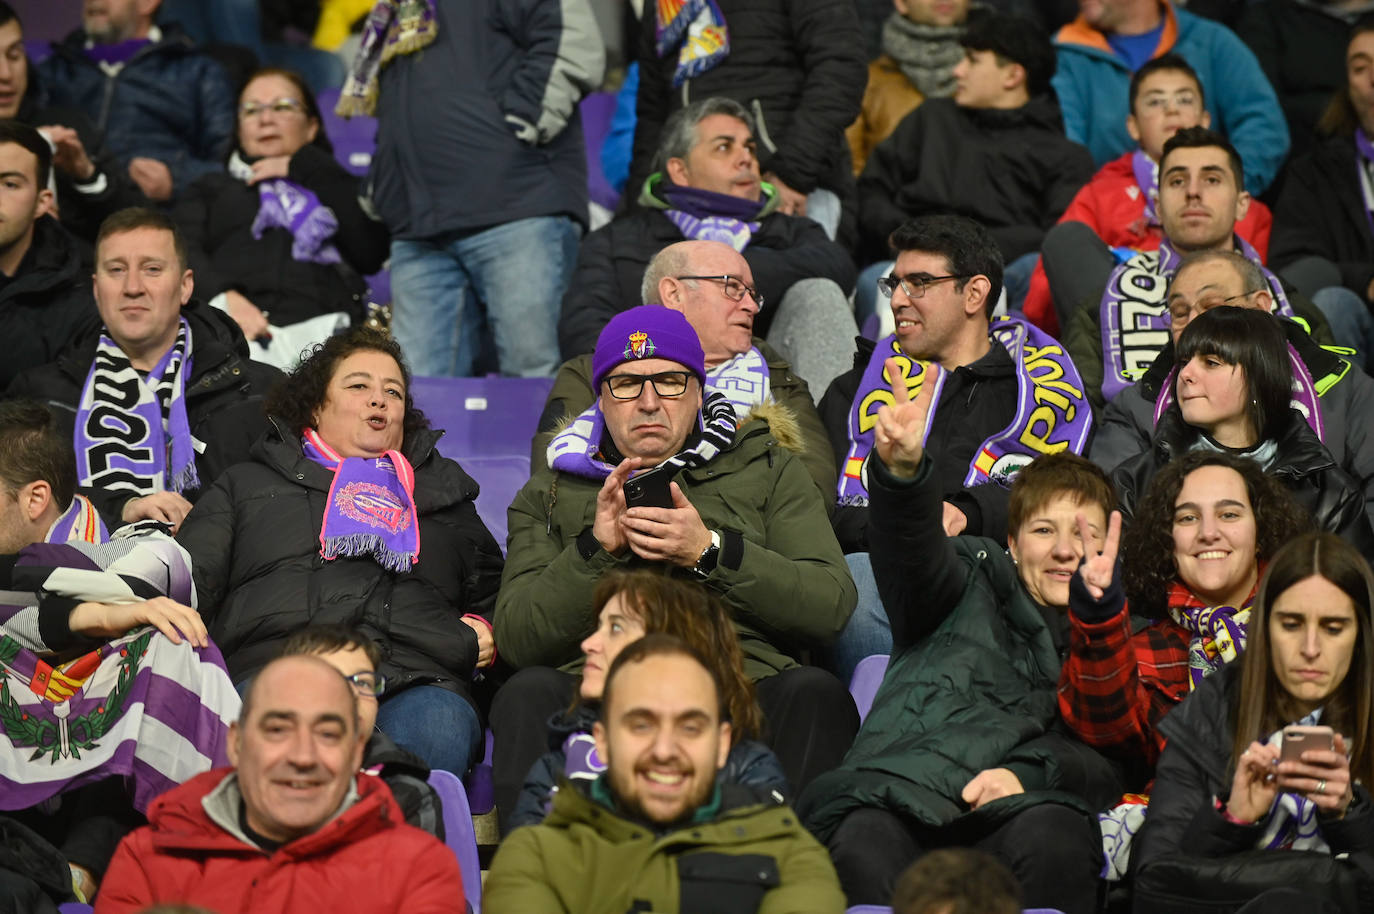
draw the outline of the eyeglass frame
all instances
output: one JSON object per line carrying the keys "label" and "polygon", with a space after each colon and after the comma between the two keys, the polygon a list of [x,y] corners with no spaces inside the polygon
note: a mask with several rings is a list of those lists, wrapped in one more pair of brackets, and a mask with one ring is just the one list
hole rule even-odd
{"label": "eyeglass frame", "polygon": [[247,102],[238,106],[236,114],[240,120],[247,120],[256,117],[269,110],[275,115],[284,116],[288,114],[299,114],[304,115],[308,114],[306,104],[301,100],[285,96],[273,100],[270,104],[261,104],[254,102]]}
{"label": "eyeglass frame", "polygon": [[[388,683],[388,677],[380,672],[372,671],[364,671],[343,676],[360,696],[378,698],[383,694]],[[368,687],[360,677],[370,677],[375,683]]]}
{"label": "eyeglass frame", "polygon": [[[1190,320],[1203,313],[1214,308],[1225,306],[1236,300],[1248,297],[1264,291],[1271,291],[1266,285],[1261,287],[1235,295],[1223,298],[1220,304],[1207,309],[1199,310],[1195,308],[1197,301],[1190,303],[1189,308]],[[1169,310],[1171,328],[1179,329],[1179,322],[1174,316],[1172,305]]]}
{"label": "eyeglass frame", "polygon": [[[720,275],[685,275],[673,277],[678,280],[701,280],[722,282],[723,292],[730,300],[738,302],[743,300],[744,294],[748,293],[759,309],[763,309],[765,302],[765,297],[757,291],[755,287],[745,282],[740,277],[728,274]],[[737,298],[730,294],[730,285],[731,281],[739,283],[743,290]]]}
{"label": "eyeglass frame", "polygon": [[[690,379],[695,376],[690,370],[683,370],[672,370],[641,375],[633,374],[615,374],[604,377],[602,383],[613,399],[624,401],[630,401],[638,399],[642,394],[645,382],[651,383],[657,397],[665,399],[676,399],[685,395],[688,388]],[[683,390],[676,394],[665,394],[659,388],[657,379],[661,378],[666,375],[683,375]],[[638,379],[639,383],[633,396],[622,396],[615,393],[610,382],[617,378],[631,378]]]}
{"label": "eyeglass frame", "polygon": [[[916,300],[924,298],[928,286],[940,282],[951,280],[968,280],[979,274],[951,274],[940,276],[922,277],[915,274],[899,277],[895,274],[876,278],[876,282],[880,296],[886,299],[891,299],[899,285],[910,300]],[[916,292],[907,287],[909,283],[917,283]]]}

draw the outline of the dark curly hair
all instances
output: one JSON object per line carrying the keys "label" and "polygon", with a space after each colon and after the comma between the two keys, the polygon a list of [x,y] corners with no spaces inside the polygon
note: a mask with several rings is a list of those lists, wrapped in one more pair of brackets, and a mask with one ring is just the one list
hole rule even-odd
{"label": "dark curly hair", "polygon": [[285,423],[294,434],[299,435],[314,424],[316,411],[323,406],[327,389],[339,362],[358,351],[376,351],[392,357],[400,368],[405,388],[405,411],[403,430],[406,440],[415,431],[429,428],[429,422],[422,411],[415,406],[411,389],[412,378],[398,342],[378,331],[359,325],[314,346],[298,366],[269,392],[266,401],[266,413]]}
{"label": "dark curly hair", "polygon": [[1312,518],[1280,482],[1268,475],[1252,460],[1221,452],[1193,451],[1171,461],[1155,475],[1123,537],[1123,587],[1133,613],[1151,618],[1163,618],[1167,613],[1167,594],[1178,573],[1174,554],[1173,521],[1176,502],[1187,476],[1201,467],[1220,466],[1235,470],[1244,481],[1255,519],[1258,560],[1265,563],[1290,539],[1313,528]]}

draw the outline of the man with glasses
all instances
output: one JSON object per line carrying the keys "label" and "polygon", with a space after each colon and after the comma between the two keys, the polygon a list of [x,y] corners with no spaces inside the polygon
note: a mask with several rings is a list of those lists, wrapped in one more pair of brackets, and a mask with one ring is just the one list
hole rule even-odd
{"label": "man with glasses", "polygon": [[944,498],[944,526],[948,535],[968,534],[1006,539],[1008,484],[1019,468],[1041,453],[1085,450],[1092,418],[1076,368],[1057,342],[1018,317],[990,318],[1003,281],[1003,258],[990,231],[962,215],[923,216],[899,227],[890,237],[897,256],[891,275],[879,279],[879,296],[890,301],[896,332],[874,343],[860,338],[853,368],[832,383],[819,408],[839,467],[839,486],[830,517],[858,587],[859,606],[832,653],[831,667],[844,679],[864,656],[891,651],[891,636],[868,558],[868,470],[878,409],[892,398],[884,360],[894,356],[901,360],[913,398],[934,363],[942,368],[927,445]]}
{"label": "man with glasses", "polygon": [[[836,482],[834,461],[807,382],[769,344],[753,335],[761,313],[774,303],[756,288],[749,261],[727,244],[716,241],[685,241],[670,245],[655,255],[645,271],[640,291],[644,304],[660,304],[683,313],[696,332],[705,353],[706,389],[720,391],[732,402],[739,418],[756,411],[785,411],[796,421],[805,446],[799,456],[819,488],[828,495]],[[592,358],[590,353],[567,360],[560,368],[544,408],[532,446],[531,466],[547,466],[546,449],[555,432],[593,403],[596,393],[590,389]]]}
{"label": "man with glasses", "polygon": [[376,726],[379,699],[389,679],[377,671],[382,655],[376,643],[356,628],[340,624],[309,625],[293,634],[283,646],[281,656],[307,655],[317,657],[338,671],[353,687],[357,704],[360,731],[366,740],[362,763],[363,770],[381,777],[391,790],[406,821],[444,840],[441,801],[427,780],[431,769],[422,759],[397,744]]}
{"label": "man with glasses", "polygon": [[79,109],[94,121],[107,146],[148,198],[166,203],[200,176],[221,170],[234,134],[234,97],[227,75],[218,62],[196,50],[191,41],[176,25],[154,25],[159,0],[83,0],[81,28],[53,47],[53,55],[37,68],[51,104]]}
{"label": "man with glasses", "polygon": [[838,763],[857,729],[857,714],[845,686],[827,672],[801,665],[806,651],[823,647],[839,633],[855,604],[853,585],[827,521],[826,503],[795,454],[795,427],[755,419],[741,423],[727,397],[713,390],[703,396],[704,354],[694,329],[682,314],[661,306],[641,306],[614,316],[597,341],[591,381],[598,399],[554,438],[548,449],[551,469],[537,471],[509,508],[508,556],[495,616],[496,639],[505,660],[521,670],[495,698],[492,712],[498,809],[509,809],[529,767],[546,748],[545,718],[567,700],[542,689],[547,666],[574,671],[581,661],[580,641],[596,627],[591,598],[599,576],[609,568],[649,563],[717,590],[732,612],[744,657],[772,734],[771,745],[794,789]]}

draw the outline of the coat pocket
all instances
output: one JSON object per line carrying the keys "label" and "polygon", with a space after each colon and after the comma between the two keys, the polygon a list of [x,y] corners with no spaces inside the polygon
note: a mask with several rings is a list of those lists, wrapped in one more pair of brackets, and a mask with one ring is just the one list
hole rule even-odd
{"label": "coat pocket", "polygon": [[752,914],[759,908],[766,893],[781,883],[777,862],[772,856],[753,854],[736,855],[706,852],[686,854],[678,859],[681,914]]}

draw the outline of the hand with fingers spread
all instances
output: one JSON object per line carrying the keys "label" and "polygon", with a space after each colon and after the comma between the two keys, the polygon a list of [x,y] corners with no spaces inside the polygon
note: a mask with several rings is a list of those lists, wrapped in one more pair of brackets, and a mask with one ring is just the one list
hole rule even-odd
{"label": "hand with fingers spread", "polygon": [[982,771],[969,782],[962,790],[961,797],[973,810],[993,800],[1008,796],[1024,793],[1024,788],[1019,779],[1012,771],[1006,768],[996,768]]}
{"label": "hand with fingers spread", "polygon": [[595,515],[592,530],[593,535],[607,552],[618,557],[630,546],[620,522],[626,506],[623,490],[624,483],[635,469],[640,466],[640,458],[626,458],[608,476],[597,496]]}
{"label": "hand with fingers spread", "polygon": [[1084,557],[1078,572],[1093,600],[1101,600],[1106,590],[1112,586],[1118,552],[1122,523],[1121,511],[1112,511],[1106,538],[1101,551],[1096,551],[1092,548],[1095,540],[1086,516],[1082,513],[1076,514],[1076,526]]}
{"label": "hand with fingers spread", "polygon": [[1343,816],[1353,797],[1347,746],[1343,735],[1334,734],[1334,750],[1312,749],[1304,751],[1299,762],[1280,762],[1277,768],[1277,785],[1282,791],[1303,795],[1317,806],[1321,813],[1339,818]]}
{"label": "hand with fingers spread", "polygon": [[711,535],[694,507],[675,482],[669,484],[673,502],[673,508],[638,507],[629,509],[622,518],[622,526],[631,548],[640,557],[651,560],[668,562],[687,568],[695,567],[703,552],[712,542]]}
{"label": "hand with fingers spread", "polygon": [[174,533],[178,530],[183,520],[193,507],[190,502],[178,493],[170,491],[160,491],[143,497],[131,499],[125,503],[121,513],[122,520],[128,524],[145,519],[157,520],[169,525]]}
{"label": "hand with fingers spread", "polygon": [[152,625],[175,644],[181,644],[184,636],[194,648],[208,646],[208,634],[205,624],[196,610],[166,597],[158,597],[147,601],[122,604],[83,602],[71,610],[68,617],[70,631],[96,638],[116,638],[141,625]]}
{"label": "hand with fingers spread", "polygon": [[79,183],[89,182],[95,175],[96,169],[75,129],[59,125],[51,125],[38,128],[46,136],[54,146],[52,165],[58,172],[68,175]]}
{"label": "hand with fingers spread", "polygon": [[1241,755],[1237,762],[1230,794],[1225,807],[1232,818],[1240,822],[1249,823],[1257,822],[1268,813],[1280,789],[1276,777],[1276,767],[1279,756],[1279,748],[1254,741]]}
{"label": "hand with fingers spread", "polygon": [[921,387],[915,400],[911,400],[898,360],[894,357],[885,360],[886,376],[891,380],[894,403],[884,405],[878,410],[875,430],[875,448],[879,457],[893,475],[903,478],[914,477],[923,455],[924,440],[933,394],[941,368],[933,362],[927,366]]}

